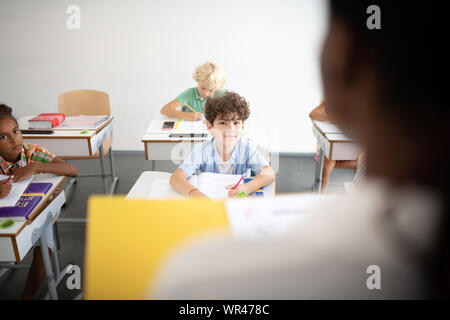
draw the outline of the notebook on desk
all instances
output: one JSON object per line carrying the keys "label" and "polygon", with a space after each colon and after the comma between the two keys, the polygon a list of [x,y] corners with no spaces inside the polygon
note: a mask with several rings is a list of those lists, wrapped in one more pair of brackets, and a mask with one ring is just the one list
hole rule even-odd
{"label": "notebook on desk", "polygon": [[[19,199],[22,195],[28,186],[32,181],[34,177],[34,175],[17,182],[13,182],[12,179],[9,183],[11,184],[11,189],[9,193],[4,197],[0,199],[0,207],[3,207],[14,206]],[[6,180],[11,176],[8,175],[0,175],[0,182]]]}
{"label": "notebook on desk", "polygon": [[29,218],[30,215],[45,195],[51,188],[53,184],[51,183],[30,183],[17,202],[12,206],[0,207],[0,220],[7,219],[11,219],[17,221],[23,221]]}

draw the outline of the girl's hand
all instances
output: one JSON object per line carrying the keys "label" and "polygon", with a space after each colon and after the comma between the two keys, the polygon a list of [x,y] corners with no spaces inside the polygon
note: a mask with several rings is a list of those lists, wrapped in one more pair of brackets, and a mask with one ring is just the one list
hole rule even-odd
{"label": "girl's hand", "polygon": [[31,163],[31,164],[25,167],[12,169],[12,172],[14,176],[13,181],[15,182],[20,181],[34,174],[40,173],[38,171],[36,163]]}
{"label": "girl's hand", "polygon": [[185,114],[183,116],[183,120],[192,121],[197,121],[202,119],[203,115],[202,113],[196,112],[185,112]]}
{"label": "girl's hand", "polygon": [[9,194],[11,190],[12,186],[10,183],[3,183],[8,179],[5,179],[0,181],[0,198],[3,198]]}

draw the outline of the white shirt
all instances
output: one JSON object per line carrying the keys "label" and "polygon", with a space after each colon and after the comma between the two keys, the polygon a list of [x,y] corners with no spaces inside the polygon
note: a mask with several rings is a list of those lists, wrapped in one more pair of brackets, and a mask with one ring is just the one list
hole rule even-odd
{"label": "white shirt", "polygon": [[[433,194],[413,187],[395,191],[381,181],[367,181],[358,194],[350,198],[346,196],[321,205],[298,224],[296,230],[283,238],[253,241],[232,239],[228,237],[210,239],[188,245],[169,259],[158,281],[157,289],[152,296],[158,299],[361,299],[422,298],[423,284],[417,261],[408,256],[408,250],[415,253],[428,248],[439,216],[439,202]],[[373,272],[368,275],[367,268],[374,265],[380,268],[381,289],[368,290],[367,283]]]}
{"label": "white shirt", "polygon": [[234,165],[230,162],[232,161],[227,161],[229,162],[224,162],[218,163],[218,167],[219,173],[224,174],[232,174],[234,169]]}

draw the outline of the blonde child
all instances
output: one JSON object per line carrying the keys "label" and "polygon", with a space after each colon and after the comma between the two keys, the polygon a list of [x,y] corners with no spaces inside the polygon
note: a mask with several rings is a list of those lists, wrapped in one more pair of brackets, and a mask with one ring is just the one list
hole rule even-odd
{"label": "blonde child", "polygon": [[[5,175],[10,175],[13,181],[20,181],[34,174],[43,173],[50,173],[58,175],[77,176],[78,172],[76,167],[55,156],[54,154],[35,144],[24,143],[17,121],[12,115],[12,109],[4,104],[0,104],[0,172]],[[33,262],[29,272],[27,281],[22,299],[31,299],[39,288],[45,275],[40,248],[39,246],[35,248],[33,255]],[[0,182],[0,198],[7,196],[12,188],[11,183],[4,180]],[[53,245],[52,241],[48,241],[49,245],[48,251],[51,255]],[[51,230],[47,230],[46,236],[51,239]]]}
{"label": "blonde child", "polygon": [[236,189],[232,189],[233,185],[227,186],[229,197],[236,197],[241,191],[249,194],[276,180],[274,171],[259,152],[256,145],[246,139],[241,139],[245,121],[250,115],[248,104],[244,98],[233,92],[226,92],[215,97],[207,99],[205,107],[205,116],[209,132],[213,135],[212,139],[196,146],[192,151],[190,155],[171,176],[170,181],[171,186],[180,194],[190,197],[206,197],[203,193],[188,182],[188,178],[195,174],[198,170],[202,172],[212,172],[226,174],[235,174],[244,175],[249,168],[257,174],[250,182],[239,185]]}
{"label": "blonde child", "polygon": [[[193,74],[193,79],[197,82],[197,86],[186,90],[179,94],[176,99],[163,106],[160,113],[169,117],[178,118],[190,121],[196,121],[201,119],[204,112],[204,107],[206,99],[210,96],[214,96],[215,92],[222,89],[226,81],[226,76],[223,68],[216,64],[211,62],[207,62],[197,67]],[[183,107],[181,111],[177,109]],[[193,112],[190,108],[194,110]]]}

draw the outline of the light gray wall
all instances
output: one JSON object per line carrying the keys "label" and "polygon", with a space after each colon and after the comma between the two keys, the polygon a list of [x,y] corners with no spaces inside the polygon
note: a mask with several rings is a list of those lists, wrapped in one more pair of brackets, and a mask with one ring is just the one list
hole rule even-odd
{"label": "light gray wall", "polygon": [[[12,106],[16,117],[57,110],[56,96],[63,92],[76,89],[95,89],[110,93],[112,113],[116,117],[114,141],[116,150],[144,150],[140,140],[151,118],[164,104],[173,99],[183,90],[196,85],[191,77],[194,67],[206,61],[213,61],[223,66],[228,76],[226,87],[244,95],[251,104],[251,123],[262,145],[282,152],[314,152],[315,142],[308,117],[309,111],[320,102],[322,95],[319,70],[319,53],[326,25],[326,5],[323,0],[145,0],[80,0],[76,1],[40,0],[1,0],[0,5],[0,100]],[[81,8],[81,30],[68,30],[66,23],[70,15],[65,11],[73,3]]]}

